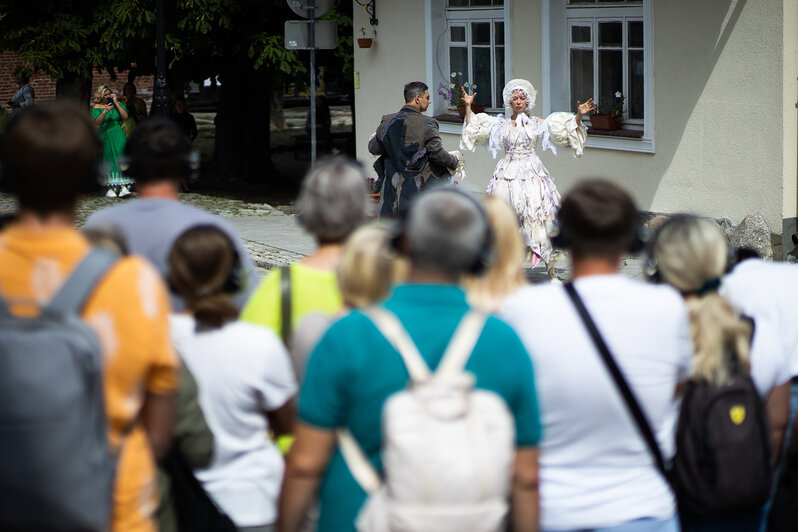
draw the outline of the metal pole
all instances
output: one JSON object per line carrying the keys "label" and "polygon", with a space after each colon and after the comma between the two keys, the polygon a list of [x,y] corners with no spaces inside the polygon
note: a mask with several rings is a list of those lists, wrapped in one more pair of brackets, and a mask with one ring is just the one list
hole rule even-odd
{"label": "metal pole", "polygon": [[316,109],[315,65],[315,0],[311,0],[308,6],[309,26],[310,67],[310,98],[311,138],[311,166],[315,165],[317,150]]}
{"label": "metal pole", "polygon": [[156,59],[156,76],[154,84],[152,115],[157,117],[168,118],[169,114],[168,103],[168,88],[166,78],[166,71],[165,48],[163,0],[156,0],[156,42],[157,46]]}

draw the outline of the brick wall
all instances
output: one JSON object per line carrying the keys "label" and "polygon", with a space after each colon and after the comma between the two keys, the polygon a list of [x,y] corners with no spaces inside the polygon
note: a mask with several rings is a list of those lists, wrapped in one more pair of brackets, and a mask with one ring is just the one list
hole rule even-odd
{"label": "brick wall", "polygon": [[[18,83],[14,76],[14,72],[25,63],[14,51],[1,51],[0,56],[0,103],[6,111],[11,110],[5,103],[11,99],[18,88]],[[56,88],[56,81],[42,72],[34,72],[31,77],[31,84],[35,93],[36,102],[55,100]],[[95,72],[92,85],[92,93],[101,84],[108,85],[121,96],[124,85],[127,81],[127,71],[117,71],[116,80],[112,81],[109,73],[105,72],[99,73]],[[136,77],[135,83],[139,97],[147,101],[149,106],[152,94],[154,75]]]}

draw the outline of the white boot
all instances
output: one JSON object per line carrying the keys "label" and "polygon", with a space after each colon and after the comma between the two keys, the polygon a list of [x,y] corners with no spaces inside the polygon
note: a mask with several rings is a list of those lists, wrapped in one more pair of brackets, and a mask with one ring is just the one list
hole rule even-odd
{"label": "white boot", "polygon": [[131,193],[127,187],[126,186],[122,186],[118,195],[120,198],[130,195]]}
{"label": "white boot", "polygon": [[110,188],[109,188],[105,195],[106,197],[111,198],[115,198],[118,196],[117,195],[113,187],[112,187]]}

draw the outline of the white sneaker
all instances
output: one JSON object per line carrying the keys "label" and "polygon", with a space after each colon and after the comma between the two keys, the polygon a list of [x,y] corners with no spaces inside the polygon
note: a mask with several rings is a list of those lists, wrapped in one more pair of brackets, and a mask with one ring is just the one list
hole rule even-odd
{"label": "white sneaker", "polygon": [[120,191],[118,195],[120,198],[130,195],[131,193],[126,186],[122,186]]}
{"label": "white sneaker", "polygon": [[117,197],[117,195],[113,188],[109,188],[105,195],[106,197],[113,198]]}

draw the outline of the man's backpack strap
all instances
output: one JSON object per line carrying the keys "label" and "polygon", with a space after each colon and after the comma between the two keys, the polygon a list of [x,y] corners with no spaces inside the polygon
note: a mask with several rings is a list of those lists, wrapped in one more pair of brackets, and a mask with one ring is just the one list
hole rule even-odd
{"label": "man's backpack strap", "polygon": [[565,290],[576,308],[605,364],[623,398],[626,405],[633,417],[636,425],[648,448],[657,468],[667,483],[670,485],[670,476],[666,467],[664,459],[650,424],[634,394],[616,363],[604,340],[572,283],[570,282],[564,285]]}
{"label": "man's backpack strap", "polygon": [[414,343],[397,317],[391,312],[379,307],[372,307],[363,311],[366,316],[370,318],[380,332],[399,353],[403,360],[413,382],[421,382],[429,380],[431,376],[431,371]]}
{"label": "man's backpack strap", "polygon": [[446,350],[435,374],[446,375],[455,375],[462,372],[475,347],[484,327],[487,317],[485,314],[475,311],[469,311],[462,319],[451,340],[448,345]]}
{"label": "man's backpack strap", "polygon": [[43,312],[53,312],[59,314],[80,314],[86,302],[97,284],[116,262],[119,258],[119,254],[99,248],[93,248],[76,267],[50,302],[45,308]]}
{"label": "man's backpack strap", "polygon": [[351,433],[348,428],[338,428],[336,432],[339,450],[349,470],[353,477],[365,492],[370,495],[378,490],[382,483],[379,475]]}
{"label": "man's backpack strap", "polygon": [[292,310],[291,277],[291,267],[288,265],[281,267],[280,272],[281,308],[281,336],[284,344],[290,349],[290,344],[292,329]]}

